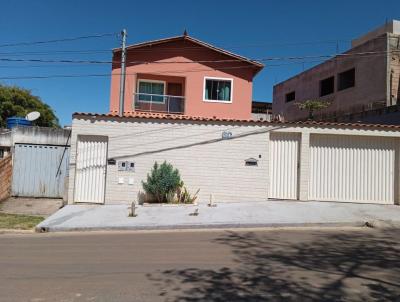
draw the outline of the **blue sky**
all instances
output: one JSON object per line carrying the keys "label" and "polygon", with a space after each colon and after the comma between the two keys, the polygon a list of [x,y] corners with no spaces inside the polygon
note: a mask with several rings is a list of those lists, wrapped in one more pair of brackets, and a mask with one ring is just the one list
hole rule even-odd
{"label": "blue sky", "polygon": [[[107,1],[103,0],[91,1],[74,0],[60,1],[3,0],[0,22],[0,44],[47,40],[113,32],[118,32],[125,27],[128,32],[128,44],[182,34],[185,28],[194,37],[250,58],[300,56],[334,54],[338,45],[341,52],[350,46],[350,40],[391,19],[400,19],[400,2],[396,0],[374,1],[370,0],[358,1],[290,1],[286,0],[274,1],[226,1],[222,0],[182,1]],[[97,77],[0,80],[1,84],[14,84],[29,89],[54,108],[63,126],[71,123],[71,114],[76,111],[91,112],[104,112],[108,111],[110,80],[109,76]],[[111,49],[120,45],[118,39],[112,36],[100,38],[49,44],[13,47],[0,47],[0,58],[25,59],[54,59],[111,60]],[[109,65],[60,64],[23,62],[0,62],[0,78],[9,77],[96,74],[109,74],[111,69]],[[253,100],[271,101],[273,85],[318,63],[313,60],[309,62],[296,62],[284,60],[270,62],[254,80]],[[62,53],[66,51],[91,50],[87,53]]]}

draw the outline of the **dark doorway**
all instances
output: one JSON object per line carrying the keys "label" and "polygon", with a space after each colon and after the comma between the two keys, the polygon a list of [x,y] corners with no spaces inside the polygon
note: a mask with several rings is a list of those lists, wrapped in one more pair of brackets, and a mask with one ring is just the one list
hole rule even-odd
{"label": "dark doorway", "polygon": [[184,113],[184,103],[183,92],[183,88],[181,83],[168,83],[167,91],[168,97],[169,106],[167,107],[169,108],[168,112],[171,113]]}
{"label": "dark doorway", "polygon": [[168,83],[167,92],[168,95],[173,96],[182,96],[182,84],[180,83]]}

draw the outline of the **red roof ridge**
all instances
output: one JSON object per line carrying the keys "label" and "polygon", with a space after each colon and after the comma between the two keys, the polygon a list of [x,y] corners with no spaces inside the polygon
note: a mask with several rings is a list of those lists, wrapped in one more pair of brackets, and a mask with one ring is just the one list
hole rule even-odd
{"label": "red roof ridge", "polygon": [[[246,123],[269,124],[273,124],[307,126],[328,126],[351,127],[379,128],[400,130],[400,125],[382,124],[355,123],[314,121],[289,121],[285,122],[260,120],[244,119],[222,118],[212,117],[214,118],[207,117],[183,115],[159,113],[138,112],[130,111],[128,112],[124,112],[124,116],[120,118],[138,118],[149,119],[172,120],[202,121],[211,122],[237,122]],[[108,113],[89,113],[77,112],[73,113],[73,117],[75,116],[100,117],[114,117],[118,118],[119,116],[117,111],[112,111]]]}

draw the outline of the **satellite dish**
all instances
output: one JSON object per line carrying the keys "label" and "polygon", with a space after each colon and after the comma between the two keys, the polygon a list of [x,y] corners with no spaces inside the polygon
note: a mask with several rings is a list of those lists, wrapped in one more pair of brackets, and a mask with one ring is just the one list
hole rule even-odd
{"label": "satellite dish", "polygon": [[40,113],[36,111],[34,111],[29,113],[28,113],[25,118],[29,121],[33,121],[37,120],[40,116]]}

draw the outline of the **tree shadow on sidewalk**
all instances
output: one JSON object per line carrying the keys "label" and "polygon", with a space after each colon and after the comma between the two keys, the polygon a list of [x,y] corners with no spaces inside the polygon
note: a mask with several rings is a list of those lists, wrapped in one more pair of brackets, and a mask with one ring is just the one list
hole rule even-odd
{"label": "tree shadow on sidewalk", "polygon": [[150,279],[158,283],[162,288],[160,295],[165,297],[166,301],[224,301],[228,302],[245,301],[400,301],[400,257],[399,230],[385,231],[341,232],[291,232],[289,237],[275,232],[228,232],[216,239],[215,242],[229,247],[234,255],[235,266],[223,267],[217,270],[193,268],[163,271],[159,274],[149,276]]}

